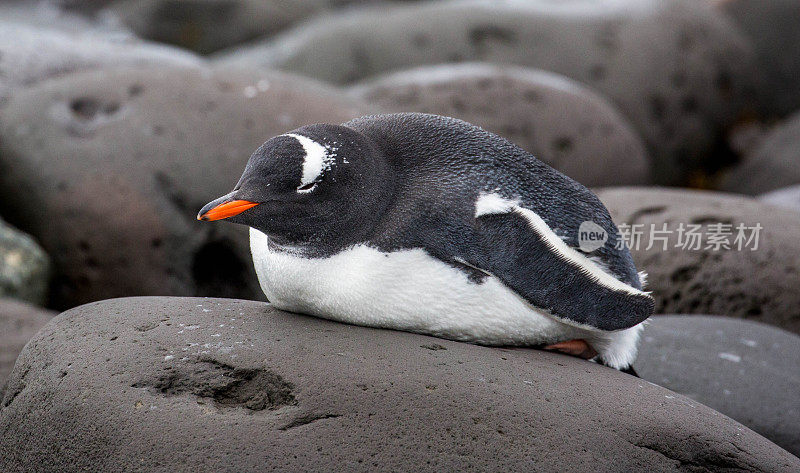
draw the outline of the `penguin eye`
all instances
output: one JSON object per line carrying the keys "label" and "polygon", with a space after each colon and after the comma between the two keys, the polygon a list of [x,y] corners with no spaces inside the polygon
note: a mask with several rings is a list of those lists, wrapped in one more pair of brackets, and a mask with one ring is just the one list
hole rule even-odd
{"label": "penguin eye", "polygon": [[297,192],[302,193],[309,193],[311,192],[317,187],[318,183],[317,181],[302,185],[297,187]]}

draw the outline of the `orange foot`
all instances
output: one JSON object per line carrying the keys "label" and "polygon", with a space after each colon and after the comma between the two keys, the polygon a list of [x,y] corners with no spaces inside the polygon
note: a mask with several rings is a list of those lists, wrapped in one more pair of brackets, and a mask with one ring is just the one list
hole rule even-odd
{"label": "orange foot", "polygon": [[550,345],[544,347],[544,350],[560,352],[585,359],[591,359],[597,356],[598,354],[584,339],[575,339],[573,340],[565,341]]}

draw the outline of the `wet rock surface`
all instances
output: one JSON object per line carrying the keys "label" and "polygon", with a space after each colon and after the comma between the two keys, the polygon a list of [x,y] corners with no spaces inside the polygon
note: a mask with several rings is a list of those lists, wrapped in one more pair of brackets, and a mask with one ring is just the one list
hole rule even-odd
{"label": "wet rock surface", "polygon": [[73,31],[55,28],[44,28],[0,18],[0,110],[15,88],[28,86],[44,80],[65,75],[72,72],[96,69],[105,66],[142,66],[160,64],[190,67],[199,65],[200,59],[187,52],[167,46],[144,42],[125,34],[111,35],[96,31]]}
{"label": "wet rock surface", "polygon": [[572,80],[548,72],[517,67],[474,64],[430,66],[386,75],[355,86],[350,93],[389,112],[423,112],[456,117],[503,136],[567,175],[587,186],[647,184],[650,180],[650,163],[644,146],[623,117],[603,98]]}
{"label": "wet rock surface", "polygon": [[3,396],[7,379],[13,368],[17,357],[27,342],[48,322],[58,313],[30,305],[18,300],[0,297],[0,397]]}
{"label": "wet rock surface", "polygon": [[677,315],[653,317],[645,329],[635,367],[642,378],[698,401],[740,422],[796,455],[800,455],[800,399],[797,395],[800,390],[800,373],[796,364],[800,357],[800,336],[767,325],[720,316]]}
{"label": "wet rock surface", "polygon": [[438,2],[387,9],[377,8],[306,23],[269,42],[241,48],[219,57],[224,64],[258,64],[286,69],[337,83],[349,83],[388,71],[428,64],[475,61],[522,65],[556,72],[587,84],[611,99],[637,129],[647,143],[656,164],[656,178],[659,183],[683,183],[694,174],[729,163],[730,156],[712,153],[719,141],[721,131],[734,122],[742,111],[754,103],[754,88],[759,75],[753,66],[751,46],[725,16],[703,2],[688,0],[528,2],[499,2],[479,0],[462,2]]}
{"label": "wet rock surface", "polygon": [[[610,211],[615,223],[628,225],[628,236],[641,232],[638,245],[632,244],[631,251],[638,269],[649,273],[647,289],[653,291],[657,313],[702,313],[750,319],[772,325],[800,334],[800,255],[797,237],[800,232],[800,219],[795,211],[785,210],[745,197],[721,193],[674,189],[644,188],[599,189],[598,196]],[[736,244],[739,225],[743,226],[743,240]],[[664,231],[668,233],[651,233],[651,229]],[[719,243],[727,241],[728,250]],[[760,224],[761,230],[754,230]]]}
{"label": "wet rock surface", "polygon": [[10,226],[0,219],[0,298],[5,297],[15,298],[42,305],[47,301],[48,285],[50,274],[50,259],[34,239]]}
{"label": "wet rock surface", "polygon": [[252,152],[268,138],[308,123],[323,122],[339,123],[366,113],[364,108],[336,91],[306,79],[281,74],[243,70],[214,71],[162,67],[149,69],[110,69],[73,75],[16,93],[0,117],[0,212],[12,223],[35,237],[54,259],[55,273],[51,304],[60,308],[119,295],[158,294],[235,296],[255,299],[263,297],[253,273],[246,227],[234,225],[202,225],[194,219],[198,210],[210,200],[232,190]]}
{"label": "wet rock surface", "polygon": [[763,137],[755,148],[744,157],[743,161],[730,171],[721,184],[721,188],[727,191],[754,195],[778,189],[800,183],[800,113],[796,113],[778,125]]}
{"label": "wet rock surface", "polygon": [[747,428],[694,401],[631,376],[575,358],[532,350],[488,348],[400,332],[356,327],[279,311],[264,303],[216,299],[132,298],[89,304],[63,314],[44,328],[24,350],[11,377],[0,412],[0,464],[5,472],[21,471],[33,465],[40,471],[188,469],[254,471],[275,469],[316,471],[527,470],[534,468],[579,471],[717,471],[721,470],[787,472],[800,468],[799,460]]}

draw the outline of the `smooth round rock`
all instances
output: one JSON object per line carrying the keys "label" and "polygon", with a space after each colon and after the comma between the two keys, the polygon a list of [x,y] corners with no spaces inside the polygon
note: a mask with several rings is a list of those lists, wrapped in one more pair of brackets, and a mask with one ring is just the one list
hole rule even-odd
{"label": "smooth round rock", "polygon": [[800,57],[797,53],[800,48],[800,3],[796,0],[716,0],[716,4],[725,14],[729,15],[754,46],[758,65],[763,70],[765,79],[763,90],[766,111],[781,115],[791,113],[800,108]]}
{"label": "smooth round rock", "polygon": [[305,18],[351,3],[365,3],[370,0],[215,0],[193,1],[155,0],[118,0],[103,12],[117,18],[141,37],[156,41],[178,45],[205,54],[246,41],[269,36]]}
{"label": "smooth round rock", "polygon": [[0,397],[2,397],[5,390],[6,381],[14,366],[16,359],[27,342],[48,322],[58,313],[36,307],[15,299],[0,298]]}
{"label": "smooth round rock", "polygon": [[[773,325],[795,333],[800,332],[800,215],[750,198],[715,192],[652,188],[612,188],[598,190],[597,195],[608,208],[617,226],[627,225],[627,235],[640,234],[639,243],[630,245],[637,268],[648,273],[647,289],[653,291],[657,313],[701,313],[749,319]],[[744,239],[736,243],[738,225],[742,225]],[[761,230],[754,230],[760,224]]]}
{"label": "smooth round rock", "polygon": [[33,238],[15,229],[0,219],[0,297],[10,297],[42,305],[46,302],[50,272],[50,259]]}
{"label": "smooth round rock", "polygon": [[556,72],[589,85],[613,100],[647,142],[654,160],[658,183],[685,183],[695,173],[709,171],[730,163],[712,151],[721,139],[722,130],[735,121],[743,109],[755,104],[754,85],[758,83],[758,69],[753,65],[751,46],[724,15],[695,0],[575,0],[555,2],[551,0],[475,0],[450,2],[436,2],[392,8],[375,8],[308,22],[269,42],[240,48],[220,56],[222,63],[273,66],[338,83],[349,83],[384,72],[421,65],[468,61],[514,64]]}
{"label": "smooth round rock", "polygon": [[15,23],[0,19],[0,109],[14,88],[29,86],[41,81],[74,72],[94,69],[104,66],[143,66],[157,64],[191,67],[200,65],[200,59],[192,54],[167,46],[144,42],[125,34],[117,36],[88,31],[65,31],[57,29],[46,29],[22,23]]}
{"label": "smooth round rock", "polygon": [[352,94],[391,112],[425,112],[459,118],[507,138],[565,174],[587,186],[646,184],[650,182],[649,158],[642,142],[619,112],[603,98],[581,85],[565,77],[548,72],[517,67],[474,64],[429,66],[385,75],[352,88]]}
{"label": "smooth round rock", "polygon": [[795,185],[766,193],[759,196],[758,199],[763,202],[793,210],[800,213],[800,185]]}
{"label": "smooth round rock", "polygon": [[800,113],[796,113],[777,126],[762,138],[758,146],[745,156],[742,162],[730,171],[721,184],[720,188],[727,191],[754,195],[800,183]]}
{"label": "smooth round rock", "polygon": [[38,471],[125,470],[246,471],[639,471],[676,471],[689,464],[701,471],[723,469],[785,473],[800,468],[800,460],[731,419],[685,397],[626,374],[576,358],[533,350],[488,348],[401,332],[351,326],[276,310],[266,303],[212,299],[137,298],[92,303],[60,315],[34,338],[19,357],[0,409],[0,468],[11,473],[35,466]]}
{"label": "smooth round rock", "polygon": [[635,367],[642,378],[698,401],[740,422],[796,455],[800,455],[800,375],[797,363],[800,358],[800,337],[767,325],[720,316],[678,315],[652,317],[645,329]]}
{"label": "smooth round rock", "polygon": [[112,35],[118,38],[131,38],[135,35],[113,18],[103,15],[93,14],[101,3],[108,3],[112,0],[3,0],[0,4],[0,28],[6,27],[5,23],[21,23],[29,26],[46,30],[57,30],[69,33],[100,33],[106,35]]}
{"label": "smooth round rock", "polygon": [[367,113],[367,109],[338,91],[306,79],[285,74],[244,70],[215,71],[164,67],[132,69],[110,69],[73,75],[41,84],[14,95],[0,118],[0,211],[9,221],[35,237],[53,258],[56,275],[50,304],[61,309],[85,302],[123,295],[155,294],[235,296],[251,299],[263,298],[252,268],[247,227],[220,222],[211,224],[196,221],[196,213],[205,203],[233,189],[251,153],[267,139],[305,124],[321,122],[339,123]]}

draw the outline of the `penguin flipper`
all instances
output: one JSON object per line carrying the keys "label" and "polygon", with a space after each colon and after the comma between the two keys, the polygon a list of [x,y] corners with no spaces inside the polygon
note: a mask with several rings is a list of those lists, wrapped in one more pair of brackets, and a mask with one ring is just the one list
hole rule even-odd
{"label": "penguin flipper", "polygon": [[488,271],[535,307],[549,311],[553,316],[568,324],[608,331],[620,330],[637,325],[649,317],[654,311],[654,300],[649,294],[624,283],[608,273],[584,255],[568,245],[534,212],[510,201],[505,201],[503,206],[497,201],[491,205],[477,208],[475,221],[482,239],[481,253],[468,257],[471,263]]}

